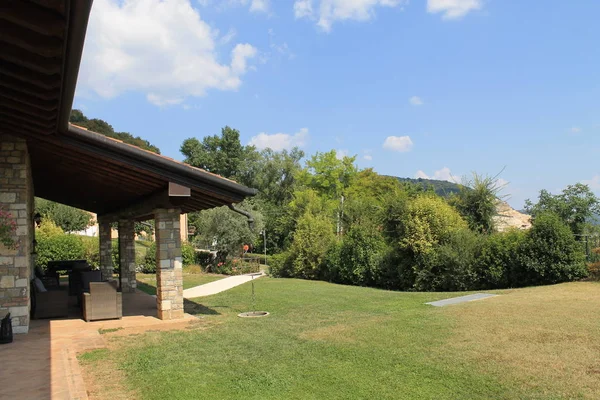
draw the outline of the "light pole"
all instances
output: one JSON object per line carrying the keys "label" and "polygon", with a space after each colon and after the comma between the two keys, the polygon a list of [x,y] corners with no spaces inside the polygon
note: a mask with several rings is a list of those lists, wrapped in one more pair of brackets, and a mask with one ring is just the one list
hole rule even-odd
{"label": "light pole", "polygon": [[261,233],[263,234],[264,253],[265,263],[265,267],[267,264],[267,252],[266,235],[266,229],[263,229]]}

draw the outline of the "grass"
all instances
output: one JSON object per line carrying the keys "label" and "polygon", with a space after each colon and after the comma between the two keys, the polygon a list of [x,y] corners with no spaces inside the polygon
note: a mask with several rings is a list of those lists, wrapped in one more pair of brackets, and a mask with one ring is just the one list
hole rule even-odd
{"label": "grass", "polygon": [[136,391],[138,397],[146,399],[233,398],[256,399],[399,399],[525,399],[600,398],[600,347],[597,336],[600,329],[600,284],[591,282],[502,291],[499,297],[442,308],[429,307],[423,303],[457,295],[440,293],[402,293],[308,281],[262,278],[255,282],[258,309],[271,312],[270,316],[258,319],[240,319],[236,314],[251,309],[250,284],[199,300],[206,309],[197,324],[204,328],[172,332],[154,332],[132,337],[109,335],[109,351],[94,356],[83,365],[87,376],[100,373],[103,365],[111,362],[124,372],[122,392]]}
{"label": "grass", "polygon": [[[225,278],[226,275],[202,273],[183,273],[183,288],[186,289],[207,283]],[[136,276],[138,283],[137,288],[151,295],[156,295],[156,274],[147,274],[137,273]]]}

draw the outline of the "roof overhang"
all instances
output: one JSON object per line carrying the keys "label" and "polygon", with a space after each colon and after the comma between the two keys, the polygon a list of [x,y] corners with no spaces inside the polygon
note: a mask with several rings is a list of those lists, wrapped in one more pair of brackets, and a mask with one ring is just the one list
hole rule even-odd
{"label": "roof overhang", "polygon": [[[152,208],[177,207],[185,213],[240,202],[246,197],[254,195],[256,191],[208,172],[69,124],[72,105],[92,0],[2,0],[0,4],[0,132],[25,137],[29,148],[35,195],[44,198],[90,211],[114,219],[121,218],[146,219],[150,217]],[[168,190],[175,185],[182,186],[186,195],[173,196]]]}

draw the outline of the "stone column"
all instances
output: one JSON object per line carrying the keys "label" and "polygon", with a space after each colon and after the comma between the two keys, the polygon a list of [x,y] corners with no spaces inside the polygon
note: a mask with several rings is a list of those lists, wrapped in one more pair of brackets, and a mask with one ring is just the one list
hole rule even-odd
{"label": "stone column", "polygon": [[135,292],[137,284],[136,278],[135,245],[135,240],[134,221],[130,220],[120,220],[118,225],[119,245],[120,277],[121,289],[123,293],[130,293]]}
{"label": "stone column", "polygon": [[155,221],[156,243],[156,263],[157,285],[157,302],[158,318],[163,320],[181,318],[184,316],[183,301],[183,291],[182,262],[179,209],[158,209],[154,211]]}
{"label": "stone column", "polygon": [[15,247],[7,247],[0,243],[0,318],[10,311],[14,333],[27,333],[29,326],[30,302],[30,278],[33,265],[32,246],[34,235],[32,218],[33,212],[33,187],[29,157],[26,141],[20,138],[0,134],[0,205],[4,211],[10,213],[10,219],[16,222],[16,230],[13,236]]}
{"label": "stone column", "polygon": [[112,248],[111,226],[110,223],[99,218],[98,220],[99,228],[99,245],[100,265],[100,269],[102,274],[102,278],[105,280],[113,281],[113,271]]}

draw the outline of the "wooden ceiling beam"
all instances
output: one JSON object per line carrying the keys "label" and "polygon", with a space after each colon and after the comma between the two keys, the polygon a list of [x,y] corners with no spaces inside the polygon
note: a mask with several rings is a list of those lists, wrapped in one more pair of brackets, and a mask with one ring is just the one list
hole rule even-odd
{"label": "wooden ceiling beam", "polygon": [[62,38],[64,37],[66,26],[63,15],[54,10],[37,5],[37,4],[22,0],[2,0],[0,3],[0,19],[19,25],[40,34]]}
{"label": "wooden ceiling beam", "polygon": [[0,25],[0,42],[10,44],[40,56],[48,58],[59,57],[63,54],[63,40],[60,38],[49,36],[35,32],[11,22],[4,21]]}
{"label": "wooden ceiling beam", "polygon": [[28,68],[3,60],[0,52],[0,74],[12,77],[22,82],[44,89],[52,91],[56,93],[61,83],[60,75],[57,73],[48,75],[47,73],[40,74],[40,73]]}
{"label": "wooden ceiling beam", "polygon": [[0,108],[11,109],[17,110],[22,113],[29,115],[33,118],[41,118],[45,120],[50,121],[56,118],[55,112],[42,110],[34,106],[28,104],[22,103],[17,99],[6,98],[1,90],[0,93]]}
{"label": "wooden ceiling beam", "polygon": [[11,97],[26,97],[31,104],[35,104],[41,108],[47,109],[51,107],[57,108],[58,98],[58,94],[56,90],[47,90],[33,84],[28,83],[0,73],[0,85],[4,88],[1,93],[5,94],[8,97],[9,92]]}
{"label": "wooden ceiling beam", "polygon": [[0,52],[0,59],[4,59],[4,60],[22,67],[47,75],[61,74],[61,57],[56,57],[50,58],[41,56],[37,54],[33,54],[18,47],[10,43],[2,43],[2,52]]}

